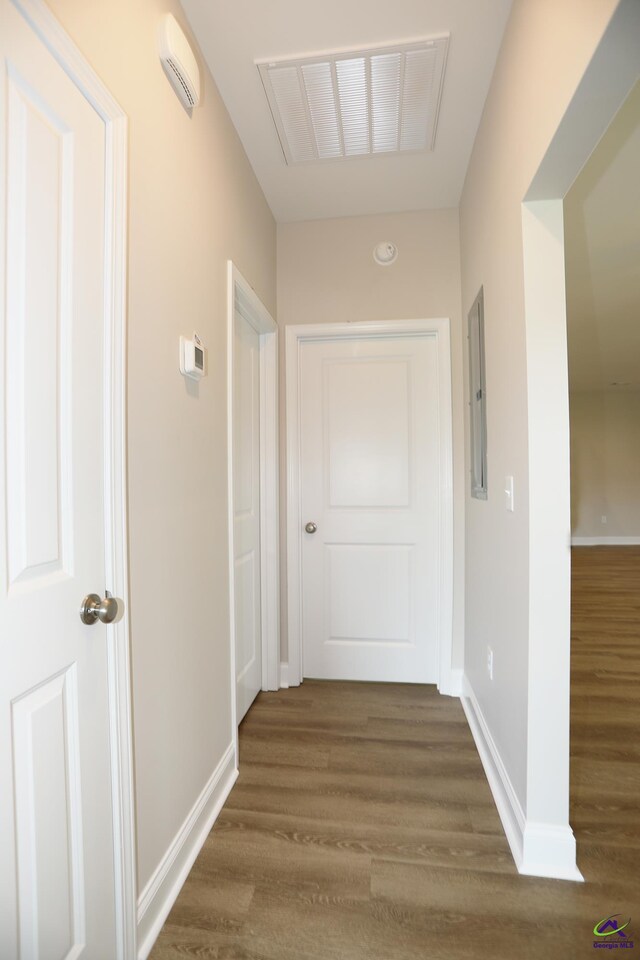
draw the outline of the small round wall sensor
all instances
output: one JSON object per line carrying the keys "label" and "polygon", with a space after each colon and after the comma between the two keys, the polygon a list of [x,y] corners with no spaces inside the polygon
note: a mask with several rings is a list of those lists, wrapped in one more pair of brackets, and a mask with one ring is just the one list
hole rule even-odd
{"label": "small round wall sensor", "polygon": [[385,241],[377,244],[373,251],[373,258],[377,264],[385,266],[389,265],[397,259],[398,253],[397,247],[391,242]]}

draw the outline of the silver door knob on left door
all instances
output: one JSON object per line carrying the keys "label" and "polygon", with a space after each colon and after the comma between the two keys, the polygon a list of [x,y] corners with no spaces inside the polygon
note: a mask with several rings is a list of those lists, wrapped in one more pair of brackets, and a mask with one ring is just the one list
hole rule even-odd
{"label": "silver door knob on left door", "polygon": [[92,625],[98,620],[105,624],[109,624],[115,621],[118,615],[119,609],[119,604],[118,600],[110,595],[107,590],[104,600],[98,594],[90,594],[85,597],[80,608],[80,617],[83,623],[87,625]]}
{"label": "silver door knob on left door", "polygon": [[305,526],[305,531],[310,534],[314,534],[317,530],[317,524],[313,522],[308,522]]}

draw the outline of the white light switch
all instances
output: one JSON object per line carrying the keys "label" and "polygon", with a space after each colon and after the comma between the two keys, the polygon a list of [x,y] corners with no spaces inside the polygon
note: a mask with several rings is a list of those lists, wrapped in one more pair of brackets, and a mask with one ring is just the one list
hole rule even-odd
{"label": "white light switch", "polygon": [[514,480],[513,476],[507,476],[505,479],[505,506],[508,512],[514,512]]}

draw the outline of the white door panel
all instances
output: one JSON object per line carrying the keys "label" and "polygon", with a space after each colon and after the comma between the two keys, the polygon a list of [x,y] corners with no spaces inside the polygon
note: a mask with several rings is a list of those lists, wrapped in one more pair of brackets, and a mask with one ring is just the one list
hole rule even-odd
{"label": "white door panel", "polygon": [[233,424],[234,593],[235,601],[236,685],[237,720],[241,721],[261,688],[262,676],[261,615],[260,496],[260,336],[237,309],[234,316]]}
{"label": "white door panel", "polygon": [[300,426],[302,523],[317,523],[316,533],[302,532],[302,593],[303,671],[305,676],[341,679],[429,682],[437,681],[439,569],[439,395],[436,339],[424,336],[306,341],[300,345]]}
{"label": "white door panel", "polygon": [[1,222],[6,224],[0,281],[2,329],[0,447],[0,541],[7,546],[0,556],[0,882],[1,889],[0,942],[2,956],[43,960],[80,957],[109,960],[116,956],[107,658],[108,627],[82,625],[77,611],[85,594],[105,591],[103,408],[105,135],[103,122],[8,0],[0,0],[0,54]]}
{"label": "white door panel", "polygon": [[[333,507],[407,507],[409,503],[410,467],[409,461],[410,431],[410,371],[406,360],[367,359],[337,360],[325,365],[323,388],[327,426],[325,439],[329,486],[328,506]],[[393,404],[387,403],[392,396]]]}

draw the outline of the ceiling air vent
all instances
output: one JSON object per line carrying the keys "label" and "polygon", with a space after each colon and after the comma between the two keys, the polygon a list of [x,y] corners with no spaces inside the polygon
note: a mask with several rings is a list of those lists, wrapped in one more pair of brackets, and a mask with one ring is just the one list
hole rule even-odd
{"label": "ceiling air vent", "polygon": [[437,38],[387,47],[326,54],[302,59],[261,62],[257,64],[266,92],[287,164],[429,150],[433,150],[449,37]]}

